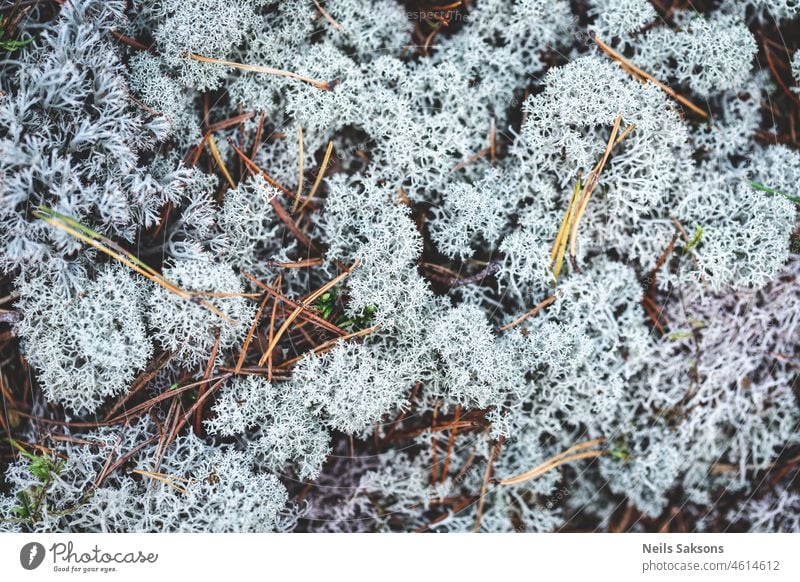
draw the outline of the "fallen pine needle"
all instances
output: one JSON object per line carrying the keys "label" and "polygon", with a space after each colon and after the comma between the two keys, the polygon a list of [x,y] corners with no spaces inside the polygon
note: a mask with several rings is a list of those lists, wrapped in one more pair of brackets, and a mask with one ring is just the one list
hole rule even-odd
{"label": "fallen pine needle", "polygon": [[[301,305],[296,308],[284,321],[260,359],[258,365],[263,366],[271,356],[272,352],[284,334],[292,323],[306,308]],[[304,303],[311,303],[350,274],[360,263],[360,259],[358,259],[348,269],[312,293],[305,299]]]}
{"label": "fallen pine needle", "polygon": [[313,0],[315,5],[318,10],[327,21],[337,30],[342,30],[342,25],[335,20],[320,4],[318,0]]}
{"label": "fallen pine needle", "polygon": [[590,36],[599,47],[604,52],[612,58],[620,63],[626,71],[639,81],[649,81],[676,100],[697,114],[705,118],[708,118],[708,113],[687,99],[665,84],[659,81],[646,72],[629,61],[619,53],[613,49],[599,38],[594,31],[590,31]]}
{"label": "fallen pine needle", "polygon": [[211,132],[208,132],[206,136],[206,142],[217,165],[228,183],[232,189],[236,189],[236,185],[226,167],[222,159],[213,136]]}
{"label": "fallen pine needle", "polygon": [[327,82],[325,81],[320,81],[291,72],[265,66],[251,65],[207,57],[193,53],[184,53],[184,56],[193,60],[201,62],[222,65],[246,71],[279,76],[301,81],[323,90],[332,90],[338,83],[338,81]]}
{"label": "fallen pine needle", "polygon": [[322,163],[321,167],[318,172],[317,176],[310,192],[300,207],[300,212],[302,212],[315,195],[318,188],[324,176],[328,166],[332,152],[333,146],[333,142],[329,142]]}
{"label": "fallen pine needle", "polygon": [[317,346],[308,352],[294,358],[281,363],[277,368],[280,369],[286,369],[303,359],[312,353],[317,354],[324,353],[335,347],[339,342],[353,338],[365,336],[378,330],[380,326],[372,326],[374,327],[367,328],[339,337],[329,340]]}
{"label": "fallen pine needle", "polygon": [[587,458],[593,458],[606,454],[610,451],[602,450],[598,450],[579,452],[600,444],[606,439],[600,437],[574,446],[542,463],[529,471],[507,479],[496,481],[501,485],[516,485],[538,477],[563,464],[570,462]]}
{"label": "fallen pine needle", "polygon": [[548,297],[542,301],[533,308],[513,321],[497,329],[497,332],[502,332],[514,327],[540,311],[551,304],[558,298],[555,294]]}
{"label": "fallen pine needle", "polygon": [[500,436],[495,446],[491,449],[485,472],[483,478],[476,513],[476,518],[473,532],[480,532],[481,521],[485,498],[486,490],[492,475],[493,467],[495,460],[499,457],[500,450],[504,441],[504,437]]}
{"label": "fallen pine needle", "polygon": [[303,132],[302,127],[298,126],[299,163],[298,184],[297,191],[291,212],[295,213],[301,197],[303,188],[304,168],[304,151]]}

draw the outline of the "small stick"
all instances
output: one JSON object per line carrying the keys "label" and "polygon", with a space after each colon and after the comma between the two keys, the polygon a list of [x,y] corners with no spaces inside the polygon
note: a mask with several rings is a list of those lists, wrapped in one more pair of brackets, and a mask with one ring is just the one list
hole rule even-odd
{"label": "small stick", "polygon": [[246,71],[280,76],[304,82],[322,90],[332,90],[338,83],[338,81],[327,82],[315,80],[295,73],[270,67],[244,64],[240,63],[207,57],[193,53],[184,53],[184,57],[197,61],[207,63],[222,65]]}

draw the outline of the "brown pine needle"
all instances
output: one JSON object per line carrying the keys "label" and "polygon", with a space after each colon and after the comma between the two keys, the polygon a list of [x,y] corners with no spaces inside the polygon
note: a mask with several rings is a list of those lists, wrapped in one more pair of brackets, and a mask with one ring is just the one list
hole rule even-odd
{"label": "brown pine needle", "polygon": [[496,163],[495,162],[496,156],[496,122],[494,117],[491,118],[490,135],[490,159],[492,164]]}
{"label": "brown pine needle", "polygon": [[551,304],[557,299],[557,295],[552,295],[542,301],[533,308],[513,321],[497,329],[497,332],[502,332],[512,328],[518,325]]}
{"label": "brown pine needle", "polygon": [[321,265],[324,260],[320,257],[313,257],[313,258],[303,259],[305,260],[286,262],[268,261],[268,266],[273,267],[286,269],[301,268]]}
{"label": "brown pine needle", "polygon": [[448,475],[451,456],[454,443],[458,428],[461,412],[461,405],[457,405],[453,423],[453,428],[450,433],[445,461],[440,481],[444,483]]}
{"label": "brown pine needle", "polygon": [[[294,310],[285,320],[272,339],[257,365],[263,366],[267,360],[271,357],[272,352],[284,334],[288,329],[292,323],[306,308],[301,305]],[[312,293],[305,299],[305,303],[311,303],[346,277],[359,265],[361,259],[357,259],[351,267]]]}
{"label": "brown pine needle", "polygon": [[221,157],[212,133],[208,132],[206,136],[206,142],[217,165],[228,183],[232,189],[236,189],[236,185],[228,171]]}
{"label": "brown pine needle", "polygon": [[320,327],[338,335],[343,336],[347,334],[347,332],[327,320],[320,317],[315,313],[308,306],[292,300],[278,292],[277,289],[273,289],[259,281],[252,275],[245,271],[241,271],[243,276],[254,283],[266,292],[282,302],[294,308],[302,308],[304,311],[301,317]]}
{"label": "brown pine needle", "polygon": [[242,160],[251,172],[255,174],[260,174],[265,180],[268,183],[289,197],[290,198],[295,199],[295,194],[271,177],[268,173],[263,170],[234,143],[229,137],[228,142],[237,154]]}
{"label": "brown pine needle", "polygon": [[450,170],[450,174],[463,168],[469,164],[485,156],[491,152],[491,146],[485,148],[481,150],[477,153],[471,156],[467,159],[459,163]]}
{"label": "brown pine needle", "polygon": [[240,114],[221,121],[216,122],[208,126],[208,131],[212,132],[238,125],[243,122],[252,118],[255,116],[255,112],[249,112]]}
{"label": "brown pine needle", "polygon": [[241,350],[240,354],[235,367],[235,373],[239,374],[243,365],[247,351],[252,340],[253,335],[260,319],[265,306],[270,297],[268,294],[265,294],[254,317],[254,319],[249,329]]}
{"label": "brown pine needle", "polygon": [[[437,442],[437,439],[435,431],[431,430],[431,440],[432,454],[431,469],[432,473],[431,478],[431,485],[435,484],[438,480]],[[438,399],[435,403],[432,416],[432,427],[436,424],[440,402]]]}
{"label": "brown pine needle", "polygon": [[337,31],[342,30],[342,26],[323,8],[317,0],[313,0],[315,5],[318,10],[322,15]]}
{"label": "brown pine needle", "polygon": [[304,82],[322,90],[332,90],[338,83],[338,81],[327,82],[315,80],[295,73],[270,67],[244,64],[240,63],[207,57],[193,53],[184,53],[184,56],[196,61],[227,66],[241,70],[284,77]]}
{"label": "brown pine needle", "polygon": [[262,296],[258,293],[249,293],[227,292],[194,292],[194,295],[208,297],[223,297],[221,298],[238,297],[252,299],[256,299]]}
{"label": "brown pine needle", "polygon": [[255,159],[261,143],[262,136],[264,125],[266,118],[266,113],[262,112],[259,117],[259,120],[256,131],[250,157],[251,159]]}
{"label": "brown pine needle", "polygon": [[298,184],[297,191],[291,212],[293,215],[297,210],[297,208],[302,195],[304,174],[304,153],[303,132],[302,127],[298,126],[299,161]]}
{"label": "brown pine needle", "polygon": [[[269,201],[279,218],[300,243],[312,251],[317,251],[316,247],[305,233],[297,226],[284,206],[278,201],[276,197],[271,197]],[[251,172],[260,174],[269,183],[280,190],[292,199],[294,194],[281,185],[262,170],[239,148],[229,138],[229,142],[235,151],[240,157]]]}
{"label": "brown pine needle", "polygon": [[473,532],[480,532],[481,520],[484,504],[486,490],[492,475],[494,461],[498,458],[502,445],[504,441],[504,437],[500,436],[496,444],[490,451],[490,455],[483,478],[476,513],[476,518]]}
{"label": "brown pine needle", "polygon": [[343,336],[331,339],[315,347],[309,352],[296,357],[281,363],[277,368],[283,370],[292,366],[312,353],[317,354],[324,353],[334,348],[339,342],[353,338],[365,336],[378,330],[380,326],[375,326],[363,329],[355,332],[349,333]]}
{"label": "brown pine needle", "polygon": [[[217,329],[215,335],[215,339],[203,377],[206,381],[210,377],[213,370],[219,348],[221,334],[219,329]],[[203,415],[203,411],[201,407],[198,407],[195,419],[195,432],[199,437],[201,434]],[[202,384],[198,390],[198,399],[202,399],[203,394],[206,392],[207,384]],[[178,402],[176,400],[172,402]]]}
{"label": "brown pine needle", "polygon": [[317,176],[310,192],[300,207],[301,214],[308,204],[314,197],[318,188],[319,187],[328,167],[333,147],[333,142],[329,142],[322,163],[321,167],[318,172]]}
{"label": "brown pine needle", "polygon": [[599,450],[587,451],[579,453],[576,451],[581,451],[603,443],[605,439],[601,437],[574,446],[552,457],[531,470],[511,478],[498,481],[497,483],[501,485],[516,485],[540,476],[561,465],[570,462],[587,458],[593,458],[609,453],[605,450]]}
{"label": "brown pine needle", "polygon": [[[277,295],[274,300],[270,319],[269,328],[268,345],[272,344],[274,336],[276,316],[277,314],[278,300]],[[267,375],[268,382],[272,383],[273,373],[273,368],[272,351],[269,351]],[[282,282],[282,276],[279,275],[276,279],[274,286],[276,291],[279,290]]]}
{"label": "brown pine needle", "polygon": [[619,53],[613,49],[599,38],[593,30],[588,33],[601,50],[612,58],[620,63],[626,71],[639,81],[649,81],[676,100],[700,116],[706,118],[708,117],[708,113],[672,89],[626,59]]}
{"label": "brown pine needle", "polygon": [[172,481],[181,481],[188,484],[192,482],[183,478],[168,475],[161,473],[151,472],[138,469],[134,469],[130,472],[148,477],[163,483],[183,494],[187,493],[187,489],[177,485]]}

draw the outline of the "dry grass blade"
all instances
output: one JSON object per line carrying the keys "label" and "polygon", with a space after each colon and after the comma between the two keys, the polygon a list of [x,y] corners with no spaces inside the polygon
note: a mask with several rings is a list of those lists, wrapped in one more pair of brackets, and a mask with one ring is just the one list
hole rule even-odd
{"label": "dry grass blade", "polygon": [[651,82],[673,98],[697,114],[705,118],[708,118],[708,113],[672,89],[629,61],[599,38],[593,31],[590,31],[590,35],[599,48],[613,59],[619,62],[626,71],[638,80],[643,82],[647,81]]}
{"label": "dry grass blade", "polygon": [[323,90],[331,90],[339,83],[336,81],[329,82],[316,80],[291,72],[265,66],[251,65],[207,57],[193,53],[185,53],[184,56],[193,60],[201,62],[226,66],[246,71],[279,76],[292,79],[306,83]]}
{"label": "dry grass blade", "polygon": [[187,493],[187,489],[177,485],[172,481],[179,481],[188,484],[192,482],[187,479],[179,477],[167,475],[162,473],[152,472],[138,469],[134,469],[130,472],[137,474],[159,481],[165,484],[183,494]]}
{"label": "dry grass blade", "polygon": [[52,226],[61,230],[117,260],[126,266],[185,300],[201,305],[231,324],[235,323],[233,320],[209,302],[199,298],[199,294],[194,293],[184,290],[172,283],[136,257],[106,237],[70,218],[44,206],[40,206],[33,212],[34,216],[43,220]]}
{"label": "dry grass blade", "polygon": [[542,463],[529,471],[507,479],[496,481],[501,485],[516,485],[535,478],[563,464],[570,462],[587,458],[593,458],[609,453],[605,450],[597,450],[581,452],[577,452],[602,444],[605,439],[601,437],[574,446]]}
{"label": "dry grass blade", "polygon": [[267,261],[270,267],[287,269],[302,268],[321,265],[323,261],[321,257],[312,257],[304,260],[287,262]]}
{"label": "dry grass blade", "polygon": [[553,273],[555,281],[557,281],[563,265],[569,234],[575,213],[575,209],[578,202],[581,188],[581,181],[579,177],[574,189],[551,252],[551,267],[554,265]]}
{"label": "dry grass blade", "polygon": [[[582,191],[578,200],[575,205],[574,214],[571,221],[569,246],[570,248],[570,256],[573,260],[576,254],[577,244],[577,230],[581,220],[586,210],[589,201],[612,150],[619,142],[617,137],[622,120],[622,116],[618,115],[616,119],[603,156],[600,161],[591,172],[589,179]],[[620,141],[630,131],[626,129],[620,137]]]}

